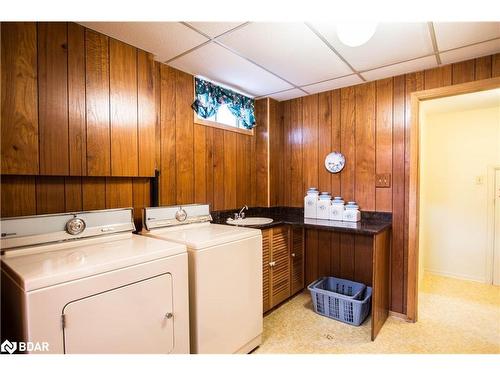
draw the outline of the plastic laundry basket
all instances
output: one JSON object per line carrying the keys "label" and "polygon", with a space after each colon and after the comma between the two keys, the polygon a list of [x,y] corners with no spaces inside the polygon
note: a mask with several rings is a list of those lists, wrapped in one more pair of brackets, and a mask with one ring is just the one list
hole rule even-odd
{"label": "plastic laundry basket", "polygon": [[333,277],[322,277],[313,283],[315,286],[315,288],[325,290],[330,292],[337,293],[349,298],[360,299],[362,293],[366,287],[366,285],[362,283],[355,282],[350,280]]}
{"label": "plastic laundry basket", "polygon": [[364,288],[353,296],[344,295],[335,291],[337,289],[329,290],[328,287],[335,285],[336,281],[327,279],[335,279],[337,278],[321,278],[308,286],[308,290],[310,291],[315,312],[321,315],[350,324],[358,327],[366,318],[370,312],[371,302],[372,288],[366,287],[363,283]]}

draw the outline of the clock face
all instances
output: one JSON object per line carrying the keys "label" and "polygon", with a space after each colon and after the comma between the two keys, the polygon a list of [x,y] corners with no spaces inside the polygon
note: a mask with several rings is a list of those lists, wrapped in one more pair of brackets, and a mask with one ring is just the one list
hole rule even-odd
{"label": "clock face", "polygon": [[341,171],[344,167],[345,165],[345,159],[344,155],[338,152],[333,152],[329,154],[328,154],[325,159],[325,166],[328,171],[332,173],[337,173]]}

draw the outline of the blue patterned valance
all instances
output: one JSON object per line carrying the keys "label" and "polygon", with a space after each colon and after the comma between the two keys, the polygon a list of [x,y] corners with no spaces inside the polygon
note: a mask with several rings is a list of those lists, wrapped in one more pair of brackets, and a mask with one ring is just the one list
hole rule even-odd
{"label": "blue patterned valance", "polygon": [[203,118],[211,118],[222,104],[227,104],[228,108],[234,116],[238,118],[243,126],[248,129],[252,129],[255,125],[255,115],[254,100],[248,97],[199,78],[195,78],[195,100],[191,106],[198,115]]}

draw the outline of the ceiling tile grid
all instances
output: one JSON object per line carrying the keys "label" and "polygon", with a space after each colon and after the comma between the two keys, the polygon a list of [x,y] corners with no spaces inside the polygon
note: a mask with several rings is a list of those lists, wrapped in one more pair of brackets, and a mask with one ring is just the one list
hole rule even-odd
{"label": "ceiling tile grid", "polygon": [[288,90],[271,94],[266,95],[263,97],[269,97],[278,101],[282,101],[291,99],[307,95],[305,92],[298,89],[290,89],[292,90]]}
{"label": "ceiling tile grid", "polygon": [[471,57],[479,57],[496,53],[500,51],[500,39],[495,39],[487,42],[479,43],[465,47],[455,49],[440,53],[441,60],[443,64],[448,64],[469,59]]}
{"label": "ceiling tile grid", "polygon": [[187,24],[205,34],[211,38],[214,38],[223,34],[243,24],[242,22],[187,22]]}
{"label": "ceiling tile grid", "polygon": [[348,86],[359,84],[364,82],[356,73],[351,75],[345,76],[340,78],[319,82],[311,85],[303,86],[302,88],[311,94],[326,91]]}
{"label": "ceiling tile grid", "polygon": [[205,77],[256,97],[268,96],[280,101],[315,93],[435,67],[439,64],[446,64],[500,52],[500,22],[457,22],[379,23],[373,36],[362,46],[350,47],[342,43],[337,34],[338,25],[334,23],[269,22],[88,22],[82,25],[123,41],[154,54],[156,59],[188,73]]}
{"label": "ceiling tile grid", "polygon": [[327,48],[321,40],[314,35],[304,23],[254,23],[222,37],[219,41],[259,64],[276,73],[298,86],[346,75],[352,72],[349,67]]}
{"label": "ceiling tile grid", "polygon": [[226,49],[214,43],[210,43],[178,58],[169,63],[173,67],[194,75],[199,75],[232,87],[252,96],[258,96],[293,88],[293,86]]}
{"label": "ceiling tile grid", "polygon": [[154,54],[156,59],[163,62],[202,44],[208,41],[209,39],[193,30],[178,22],[86,22],[81,24],[86,27],[97,31],[117,39]]}
{"label": "ceiling tile grid", "polygon": [[424,57],[415,59],[403,62],[381,67],[376,69],[365,71],[361,73],[366,80],[371,81],[413,72],[438,67],[437,61],[435,55],[431,55]]}
{"label": "ceiling tile grid", "polygon": [[447,22],[443,23],[435,22],[434,27],[438,49],[444,51],[496,38],[500,38],[500,22]]}
{"label": "ceiling tile grid", "polygon": [[432,41],[429,34],[427,23],[384,23],[377,25],[375,32],[372,38],[362,45],[357,47],[351,47],[343,44],[338,38],[336,25],[332,23],[321,23],[319,24],[312,24],[320,34],[324,36],[335,49],[342,56],[358,71],[367,70],[403,61],[428,55],[433,53]]}

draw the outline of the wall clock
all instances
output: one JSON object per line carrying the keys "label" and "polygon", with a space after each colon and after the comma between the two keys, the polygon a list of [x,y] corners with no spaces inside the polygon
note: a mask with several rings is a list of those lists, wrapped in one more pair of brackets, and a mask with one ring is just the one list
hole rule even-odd
{"label": "wall clock", "polygon": [[329,154],[328,154],[325,159],[325,166],[328,171],[332,173],[337,173],[341,171],[344,167],[345,165],[345,159],[344,155],[339,152],[333,152]]}

